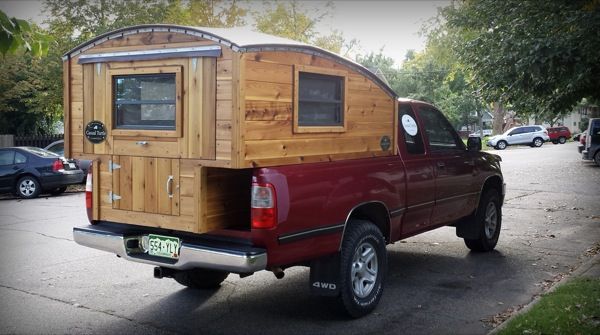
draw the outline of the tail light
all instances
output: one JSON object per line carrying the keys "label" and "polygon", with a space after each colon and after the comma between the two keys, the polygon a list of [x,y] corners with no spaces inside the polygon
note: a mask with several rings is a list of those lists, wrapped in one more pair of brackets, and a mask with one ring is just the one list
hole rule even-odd
{"label": "tail light", "polygon": [[583,145],[587,144],[586,143],[586,135],[584,134],[580,136],[580,143]]}
{"label": "tail light", "polygon": [[275,227],[277,223],[277,218],[276,197],[275,188],[270,184],[252,184],[251,205],[251,221],[253,229],[266,229]]}
{"label": "tail light", "polygon": [[93,161],[89,166],[88,171],[85,188],[86,209],[89,222],[92,223],[93,219],[92,210],[93,212],[93,182],[92,167]]}
{"label": "tail light", "polygon": [[52,170],[53,172],[57,172],[64,169],[63,162],[59,159],[58,159],[54,161],[52,165]]}

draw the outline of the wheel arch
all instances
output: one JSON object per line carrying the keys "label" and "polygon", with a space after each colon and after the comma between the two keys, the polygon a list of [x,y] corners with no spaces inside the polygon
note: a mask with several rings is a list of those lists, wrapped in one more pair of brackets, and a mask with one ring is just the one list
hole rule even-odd
{"label": "wheel arch", "polygon": [[381,232],[387,243],[389,243],[391,231],[390,227],[391,221],[388,208],[382,201],[371,201],[359,204],[350,210],[345,220],[339,247],[338,250],[341,250],[342,243],[348,227],[352,219],[360,219],[369,221],[376,225]]}
{"label": "wheel arch", "polygon": [[477,206],[479,205],[479,202],[485,191],[491,188],[493,188],[497,190],[501,198],[503,204],[503,199],[504,195],[502,191],[503,189],[503,179],[498,175],[492,175],[487,178],[483,184],[481,190],[478,201]]}

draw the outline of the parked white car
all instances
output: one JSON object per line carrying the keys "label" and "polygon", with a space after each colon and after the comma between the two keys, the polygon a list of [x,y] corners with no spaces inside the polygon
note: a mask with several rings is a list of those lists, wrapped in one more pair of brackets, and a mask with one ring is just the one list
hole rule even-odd
{"label": "parked white car", "polygon": [[533,125],[531,126],[523,126],[511,128],[504,133],[500,135],[493,136],[489,138],[486,144],[488,146],[499,150],[503,150],[510,145],[529,145],[533,147],[538,147],[542,146],[544,142],[549,141],[549,137],[546,129],[539,125]]}
{"label": "parked white car", "polygon": [[[483,129],[482,132],[484,137],[487,136],[491,136],[492,134],[492,129]],[[476,131],[470,134],[468,135],[470,136],[479,136],[481,135],[480,131]]]}

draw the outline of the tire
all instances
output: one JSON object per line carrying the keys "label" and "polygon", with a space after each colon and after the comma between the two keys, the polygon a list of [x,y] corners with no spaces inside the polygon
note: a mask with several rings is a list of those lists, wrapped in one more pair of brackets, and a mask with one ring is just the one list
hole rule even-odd
{"label": "tire", "polygon": [[192,269],[178,272],[173,275],[173,277],[179,284],[195,289],[214,289],[219,287],[222,282],[226,279],[229,274],[229,272],[215,270],[201,269]]}
{"label": "tire", "polygon": [[561,144],[565,144],[567,140],[566,139],[565,137],[559,137],[558,142]]}
{"label": "tire", "polygon": [[544,142],[542,138],[537,137],[536,139],[535,137],[532,143],[533,146],[536,147],[540,147],[542,146]]}
{"label": "tire", "polygon": [[19,179],[16,185],[16,194],[20,197],[26,199],[30,199],[38,197],[41,191],[41,187],[38,181],[35,177],[31,176],[26,176]]}
{"label": "tire", "polygon": [[52,190],[50,192],[51,195],[57,195],[61,194],[65,192],[67,188],[67,186],[63,186]]}
{"label": "tire", "polygon": [[478,225],[478,238],[474,239],[464,239],[466,246],[471,250],[477,252],[485,252],[492,251],[495,247],[498,241],[501,228],[502,215],[500,203],[500,197],[498,191],[492,188],[485,191],[480,201],[475,217],[474,224]]}
{"label": "tire", "polygon": [[500,141],[498,141],[495,147],[498,150],[502,150],[506,149],[507,145],[507,142],[502,140]]}
{"label": "tire", "polygon": [[340,263],[340,294],[338,301],[345,312],[352,317],[357,318],[367,314],[374,310],[382,296],[384,283],[387,270],[387,257],[384,238],[381,232],[373,223],[363,220],[351,220],[342,243]]}
{"label": "tire", "polygon": [[594,156],[594,161],[600,168],[600,150],[596,152]]}
{"label": "tire", "polygon": [[558,141],[556,140],[552,140],[551,142],[556,145],[557,143],[558,145]]}

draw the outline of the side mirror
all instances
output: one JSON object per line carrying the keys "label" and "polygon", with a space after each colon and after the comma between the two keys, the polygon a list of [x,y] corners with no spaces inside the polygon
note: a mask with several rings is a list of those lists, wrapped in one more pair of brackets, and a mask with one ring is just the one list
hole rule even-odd
{"label": "side mirror", "polygon": [[482,142],[480,137],[476,136],[469,136],[467,140],[467,150],[470,151],[481,151],[482,147]]}

